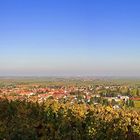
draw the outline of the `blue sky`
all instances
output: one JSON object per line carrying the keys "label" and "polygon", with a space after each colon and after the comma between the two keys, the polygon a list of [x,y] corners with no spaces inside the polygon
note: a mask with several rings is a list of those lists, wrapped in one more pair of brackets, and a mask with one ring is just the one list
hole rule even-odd
{"label": "blue sky", "polygon": [[35,76],[44,75],[103,75],[126,76],[140,76],[140,17],[140,0],[71,0],[0,0],[0,75],[37,75]]}

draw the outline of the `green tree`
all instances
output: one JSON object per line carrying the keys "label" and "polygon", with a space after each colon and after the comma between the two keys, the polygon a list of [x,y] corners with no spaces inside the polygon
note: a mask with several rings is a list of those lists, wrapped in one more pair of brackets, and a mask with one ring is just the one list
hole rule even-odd
{"label": "green tree", "polygon": [[129,106],[131,107],[135,107],[134,102],[135,101],[131,100],[129,102]]}
{"label": "green tree", "polygon": [[116,99],[112,99],[111,105],[113,106],[118,104],[117,103],[115,100]]}
{"label": "green tree", "polygon": [[109,101],[107,99],[103,99],[103,105],[108,106],[109,105]]}

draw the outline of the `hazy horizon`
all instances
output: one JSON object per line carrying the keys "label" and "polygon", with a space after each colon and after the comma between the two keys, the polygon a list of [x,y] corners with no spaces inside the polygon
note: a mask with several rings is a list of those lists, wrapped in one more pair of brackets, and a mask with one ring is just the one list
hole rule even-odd
{"label": "hazy horizon", "polygon": [[140,77],[140,20],[139,16],[140,10],[140,1],[134,0],[119,0],[115,1],[109,0],[67,0],[27,0],[5,0],[0,2],[0,72],[0,76],[79,76],[117,76]]}

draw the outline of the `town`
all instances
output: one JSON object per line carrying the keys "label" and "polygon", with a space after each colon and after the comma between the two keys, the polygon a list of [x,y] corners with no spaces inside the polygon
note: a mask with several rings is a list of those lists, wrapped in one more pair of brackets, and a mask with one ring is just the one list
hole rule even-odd
{"label": "town", "polygon": [[48,99],[58,100],[60,102],[70,102],[71,104],[76,103],[83,104],[81,103],[97,105],[111,106],[115,109],[124,108],[132,108],[140,109],[140,90],[139,86],[134,85],[130,84],[121,84],[117,83],[109,84],[111,83],[105,84],[101,81],[100,83],[97,83],[98,80],[79,80],[63,79],[59,80],[53,81],[42,81],[40,83],[33,81],[35,82],[23,81],[16,81],[8,82],[1,80],[0,87],[0,99],[4,99],[5,98],[9,100],[19,100],[21,101],[26,100],[28,101],[41,103],[46,101]]}

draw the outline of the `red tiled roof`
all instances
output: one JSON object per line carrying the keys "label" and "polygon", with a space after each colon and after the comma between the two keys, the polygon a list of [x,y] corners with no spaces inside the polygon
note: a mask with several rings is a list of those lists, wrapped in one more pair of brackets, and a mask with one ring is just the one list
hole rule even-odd
{"label": "red tiled roof", "polygon": [[140,101],[140,97],[137,98],[133,97],[134,98],[130,98],[130,100]]}

